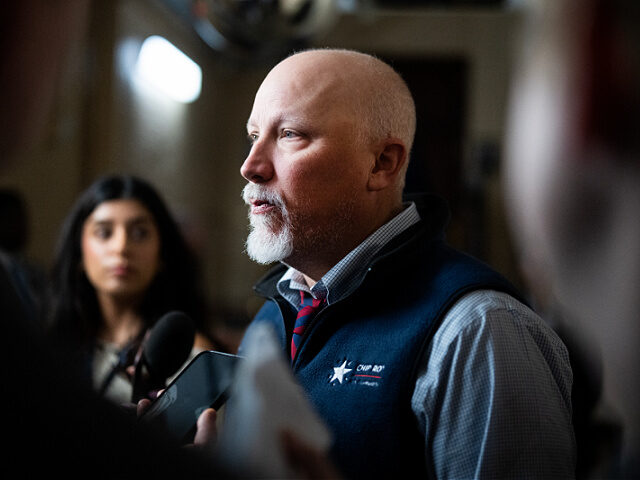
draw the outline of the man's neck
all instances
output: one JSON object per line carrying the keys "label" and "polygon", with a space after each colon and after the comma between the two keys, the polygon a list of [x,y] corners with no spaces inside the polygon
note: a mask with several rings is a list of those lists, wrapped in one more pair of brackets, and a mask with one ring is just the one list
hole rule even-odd
{"label": "man's neck", "polygon": [[370,227],[367,229],[363,229],[360,235],[351,235],[349,240],[345,237],[339,244],[339,249],[332,249],[331,251],[321,252],[317,250],[299,255],[295,255],[284,261],[285,264],[298,270],[304,277],[305,281],[310,289],[314,285],[341,260],[350,252],[363,242],[367,238],[381,227],[399,214],[404,208],[401,202],[396,208],[388,209],[387,215],[379,215],[369,223]]}
{"label": "man's neck", "polygon": [[307,285],[311,288],[317,283],[317,280],[313,280],[312,278],[305,274],[303,274],[303,276]]}

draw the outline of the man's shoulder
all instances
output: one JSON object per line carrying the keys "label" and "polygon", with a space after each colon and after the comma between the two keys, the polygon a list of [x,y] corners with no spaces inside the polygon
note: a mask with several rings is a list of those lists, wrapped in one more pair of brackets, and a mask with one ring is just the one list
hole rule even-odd
{"label": "man's shoulder", "polygon": [[440,328],[434,339],[444,344],[460,341],[460,337],[471,338],[484,338],[502,341],[506,338],[516,339],[524,336],[531,337],[537,343],[546,343],[560,346],[562,342],[556,333],[547,322],[528,306],[507,292],[488,289],[480,289],[468,293],[459,298],[451,307],[443,318]]}
{"label": "man's shoulder", "polygon": [[533,316],[537,317],[534,311],[510,292],[488,288],[483,289],[481,288],[467,293],[459,298],[452,306],[449,313],[457,314],[471,317],[501,311],[515,313],[522,315]]}

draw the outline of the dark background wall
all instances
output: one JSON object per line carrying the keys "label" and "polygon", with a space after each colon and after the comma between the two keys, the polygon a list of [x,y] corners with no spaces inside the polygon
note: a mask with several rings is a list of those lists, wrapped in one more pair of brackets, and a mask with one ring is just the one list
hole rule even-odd
{"label": "dark background wall", "polygon": [[[0,185],[22,191],[29,205],[31,232],[27,254],[35,261],[48,267],[60,223],[79,192],[100,174],[117,171],[141,175],[157,185],[200,253],[211,302],[233,312],[239,325],[255,311],[259,302],[254,298],[250,287],[265,269],[248,260],[243,252],[247,230],[246,209],[239,196],[244,183],[238,171],[247,151],[245,124],[256,88],[276,58],[235,61],[209,47],[169,6],[170,2],[155,0],[95,1],[85,33],[66,61],[65,75],[57,86],[56,102],[42,142],[16,160],[1,174]],[[416,98],[419,118],[417,139],[407,185],[410,190],[432,190],[448,198],[454,210],[449,236],[452,243],[485,259],[517,282],[518,274],[504,220],[502,201],[499,192],[500,156],[511,61],[511,43],[518,22],[515,13],[501,6],[474,5],[454,8],[435,1],[432,6],[401,5],[340,13],[309,44],[353,48],[373,53],[391,62],[405,77]],[[143,95],[132,86],[128,72],[143,39],[154,34],[165,36],[201,66],[203,73],[202,94],[194,103],[183,105]]]}

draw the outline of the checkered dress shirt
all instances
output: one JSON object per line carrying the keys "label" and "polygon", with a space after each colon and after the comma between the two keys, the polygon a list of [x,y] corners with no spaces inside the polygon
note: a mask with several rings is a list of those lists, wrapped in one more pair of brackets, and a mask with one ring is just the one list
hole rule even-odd
{"label": "checkered dress shirt", "polygon": [[[530,309],[509,295],[500,292],[481,290],[464,295],[447,313],[422,359],[411,402],[418,427],[424,435],[427,466],[438,478],[459,479],[484,478],[570,478],[574,476],[575,445],[571,423],[571,394],[572,376],[566,347],[551,328]],[[396,217],[376,231],[337,264],[310,289],[300,272],[290,267],[278,283],[278,292],[297,309],[301,290],[309,292],[316,298],[326,298],[328,305],[347,296],[359,285],[366,273],[369,262],[380,249],[397,235],[421,219],[415,204],[410,202]]]}

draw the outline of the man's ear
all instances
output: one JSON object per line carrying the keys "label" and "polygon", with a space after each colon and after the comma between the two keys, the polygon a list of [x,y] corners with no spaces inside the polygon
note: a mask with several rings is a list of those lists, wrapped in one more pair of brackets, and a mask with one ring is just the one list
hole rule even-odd
{"label": "man's ear", "polygon": [[402,142],[396,139],[389,138],[385,140],[381,147],[377,152],[374,164],[369,175],[368,188],[372,191],[381,190],[391,185],[395,184],[407,160],[407,152],[406,148]]}

